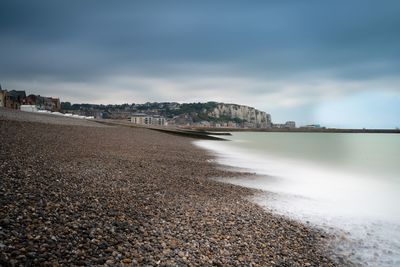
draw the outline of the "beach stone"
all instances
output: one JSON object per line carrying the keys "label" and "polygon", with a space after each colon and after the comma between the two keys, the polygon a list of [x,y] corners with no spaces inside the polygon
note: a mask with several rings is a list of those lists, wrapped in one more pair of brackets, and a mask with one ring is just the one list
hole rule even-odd
{"label": "beach stone", "polygon": [[110,260],[106,260],[105,264],[110,266],[113,265],[114,265],[114,260],[108,259]]}
{"label": "beach stone", "polygon": [[121,262],[125,264],[129,264],[132,263],[132,260],[128,258],[126,258],[121,261]]}
{"label": "beach stone", "polygon": [[245,174],[221,168],[215,164],[213,156],[193,145],[194,139],[145,129],[120,126],[109,126],[91,121],[57,119],[11,111],[0,108],[0,195],[0,266],[50,266],[57,264],[64,266],[94,266],[104,264],[108,266],[133,265],[196,266],[305,266],[306,262],[314,266],[338,266],[349,265],[347,259],[331,257],[332,253],[327,244],[331,236],[307,225],[303,225],[268,212],[247,200],[257,192],[246,188],[214,181],[215,177],[239,177]]}

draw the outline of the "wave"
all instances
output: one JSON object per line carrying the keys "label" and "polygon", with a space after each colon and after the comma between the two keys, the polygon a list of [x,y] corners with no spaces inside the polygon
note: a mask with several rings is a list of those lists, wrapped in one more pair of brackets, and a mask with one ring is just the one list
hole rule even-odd
{"label": "wave", "polygon": [[258,195],[252,200],[273,212],[304,222],[310,223],[326,231],[339,233],[345,233],[345,239],[341,238],[335,241],[338,252],[350,258],[356,263],[363,265],[384,266],[400,266],[400,207],[395,203],[400,203],[400,194],[398,185],[390,179],[383,179],[379,177],[327,167],[317,163],[300,159],[287,158],[271,155],[263,151],[251,151],[232,145],[234,142],[196,141],[195,145],[215,153],[217,163],[245,171],[254,172],[259,175],[252,178],[240,177],[227,180],[227,182],[251,188],[261,189],[275,194]]}

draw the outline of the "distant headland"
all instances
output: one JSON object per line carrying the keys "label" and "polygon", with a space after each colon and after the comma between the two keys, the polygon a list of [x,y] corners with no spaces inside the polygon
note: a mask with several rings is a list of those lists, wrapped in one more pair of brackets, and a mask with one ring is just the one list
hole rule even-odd
{"label": "distant headland", "polygon": [[314,124],[297,127],[295,121],[288,121],[284,123],[273,123],[270,114],[252,107],[244,105],[211,101],[203,103],[149,102],[142,104],[129,103],[121,104],[72,104],[69,102],[61,102],[59,97],[51,97],[32,94],[27,95],[24,90],[3,90],[0,84],[0,107],[35,112],[52,112],[58,115],[62,115],[101,120],[109,120],[127,122],[138,125],[150,127],[164,127],[189,129],[199,131],[219,131],[223,132],[234,131],[255,131],[278,132],[323,132],[358,133],[400,133],[400,129],[350,129],[328,128],[322,126],[318,124]]}

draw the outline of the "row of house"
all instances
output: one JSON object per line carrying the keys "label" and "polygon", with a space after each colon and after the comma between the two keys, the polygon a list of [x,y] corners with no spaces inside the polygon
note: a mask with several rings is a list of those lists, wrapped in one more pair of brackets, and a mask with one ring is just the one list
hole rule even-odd
{"label": "row of house", "polygon": [[[168,120],[162,116],[158,115],[152,115],[144,113],[134,113],[131,117],[130,121],[135,124],[141,125],[154,126],[163,126],[168,125],[175,126],[173,125],[180,126],[208,127],[225,128],[255,128],[255,125],[252,123],[247,123],[245,122],[240,124],[232,121],[226,122],[212,122],[206,121],[194,122],[190,116],[186,115],[180,115]],[[295,127],[293,124],[293,128]]]}
{"label": "row of house", "polygon": [[61,109],[61,104],[59,98],[46,97],[38,95],[33,95],[33,94],[26,96],[25,91],[10,90],[12,91],[3,90],[0,84],[0,107],[4,107],[14,109],[21,109],[21,105],[29,105],[34,106],[38,109],[43,110],[48,110],[54,112],[59,112]]}

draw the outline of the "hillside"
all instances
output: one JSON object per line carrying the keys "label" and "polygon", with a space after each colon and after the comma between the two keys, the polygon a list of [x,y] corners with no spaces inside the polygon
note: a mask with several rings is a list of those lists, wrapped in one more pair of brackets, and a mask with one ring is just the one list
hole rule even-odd
{"label": "hillside", "polygon": [[271,126],[271,116],[265,112],[244,105],[220,103],[216,102],[194,103],[158,102],[139,104],[105,105],[85,104],[71,104],[66,101],[61,104],[63,111],[75,113],[82,115],[99,117],[103,118],[124,119],[128,119],[133,114],[138,112],[163,116],[167,118],[170,124],[183,125],[207,125],[236,126],[258,128],[267,128]]}

